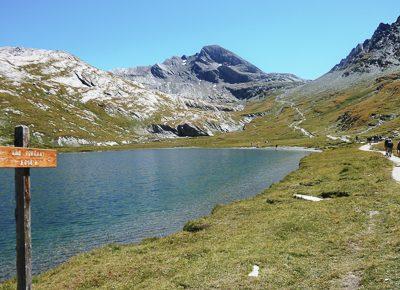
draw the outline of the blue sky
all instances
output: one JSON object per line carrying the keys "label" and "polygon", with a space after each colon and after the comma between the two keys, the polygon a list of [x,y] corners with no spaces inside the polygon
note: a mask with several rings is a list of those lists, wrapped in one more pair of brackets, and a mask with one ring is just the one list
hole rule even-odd
{"label": "blue sky", "polygon": [[324,1],[304,0],[300,1],[238,0],[204,0],[200,1],[182,0],[113,1],[93,0],[2,0],[0,14],[0,46],[17,46],[65,50],[95,66],[107,70],[118,67],[154,64],[174,55],[192,54],[200,50],[202,46],[209,44],[218,44],[236,53],[267,72],[290,72],[309,79],[315,78],[326,72],[342,58],[346,56],[355,45],[370,37],[380,22],[390,23],[395,21],[400,14],[400,0],[346,0]]}

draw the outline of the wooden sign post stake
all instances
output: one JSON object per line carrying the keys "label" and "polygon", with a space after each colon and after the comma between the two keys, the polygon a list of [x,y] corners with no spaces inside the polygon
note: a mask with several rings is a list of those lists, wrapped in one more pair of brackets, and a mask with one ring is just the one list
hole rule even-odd
{"label": "wooden sign post stake", "polygon": [[[17,278],[18,289],[31,289],[32,285],[32,267],[31,244],[31,211],[30,202],[31,198],[30,185],[30,168],[15,168],[15,188],[16,208],[15,212],[16,226],[16,256]],[[19,126],[15,128],[14,145],[17,147],[29,147],[29,128],[25,126]]]}
{"label": "wooden sign post stake", "polygon": [[30,170],[31,167],[36,168],[57,167],[57,151],[51,150],[28,148],[29,144],[29,128],[26,126],[16,126],[14,134],[14,143],[15,147],[0,146],[0,168],[15,168],[15,191],[16,207],[15,211],[16,227],[16,259],[17,281],[17,289],[24,290],[32,288],[32,257],[31,234],[31,213]]}

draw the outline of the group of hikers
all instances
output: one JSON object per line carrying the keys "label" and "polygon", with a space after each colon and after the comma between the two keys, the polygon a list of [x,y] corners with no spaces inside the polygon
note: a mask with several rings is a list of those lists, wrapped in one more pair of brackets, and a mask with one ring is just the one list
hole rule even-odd
{"label": "group of hikers", "polygon": [[[386,154],[387,157],[391,157],[392,155],[394,145],[392,139],[390,138],[386,138],[384,142],[384,146]],[[400,140],[397,145],[397,155],[400,155]]]}

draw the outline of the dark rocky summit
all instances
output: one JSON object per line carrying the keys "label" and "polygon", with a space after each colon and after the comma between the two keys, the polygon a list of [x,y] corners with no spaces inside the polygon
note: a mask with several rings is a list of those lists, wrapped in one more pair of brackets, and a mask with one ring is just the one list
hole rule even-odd
{"label": "dark rocky summit", "polygon": [[224,104],[235,103],[240,99],[246,99],[259,96],[261,92],[268,92],[272,93],[278,90],[285,90],[303,84],[304,80],[292,74],[265,73],[254,65],[243,59],[232,52],[217,45],[210,45],[202,48],[200,52],[191,56],[173,57],[164,61],[162,64],[156,64],[152,66],[122,69],[115,70],[114,74],[142,83],[148,87],[168,93],[182,96],[194,99],[202,98],[206,100]]}
{"label": "dark rocky summit", "polygon": [[244,83],[259,80],[263,78],[263,72],[255,66],[239,57],[233,53],[217,45],[210,46],[207,46],[202,49],[199,54],[195,55],[193,58],[191,69],[196,75],[198,79],[204,80],[209,82],[218,83],[230,83],[228,84]]}
{"label": "dark rocky summit", "polygon": [[376,71],[380,71],[396,67],[400,65],[400,17],[392,24],[388,24],[380,23],[378,27],[371,38],[358,45],[351,51],[349,55],[333,68],[330,72],[339,71],[344,71],[343,76],[347,76],[354,73],[368,73]]}

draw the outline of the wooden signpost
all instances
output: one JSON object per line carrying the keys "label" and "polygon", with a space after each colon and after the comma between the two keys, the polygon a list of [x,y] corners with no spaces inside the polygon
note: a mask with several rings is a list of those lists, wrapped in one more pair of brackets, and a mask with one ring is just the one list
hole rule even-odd
{"label": "wooden signpost", "polygon": [[14,143],[15,147],[8,147],[0,146],[0,168],[15,168],[15,188],[16,208],[15,212],[16,226],[16,256],[17,278],[17,289],[31,289],[32,285],[31,229],[31,211],[30,202],[31,198],[30,185],[30,168],[34,168],[57,167],[57,152],[54,150],[50,150],[27,148],[29,145],[29,128],[26,126],[15,126]]}
{"label": "wooden signpost", "polygon": [[30,148],[16,147],[12,147],[0,146],[0,167],[9,168],[19,168],[36,167],[40,168],[51,167],[56,167],[57,163],[57,152],[54,150],[36,149]]}

